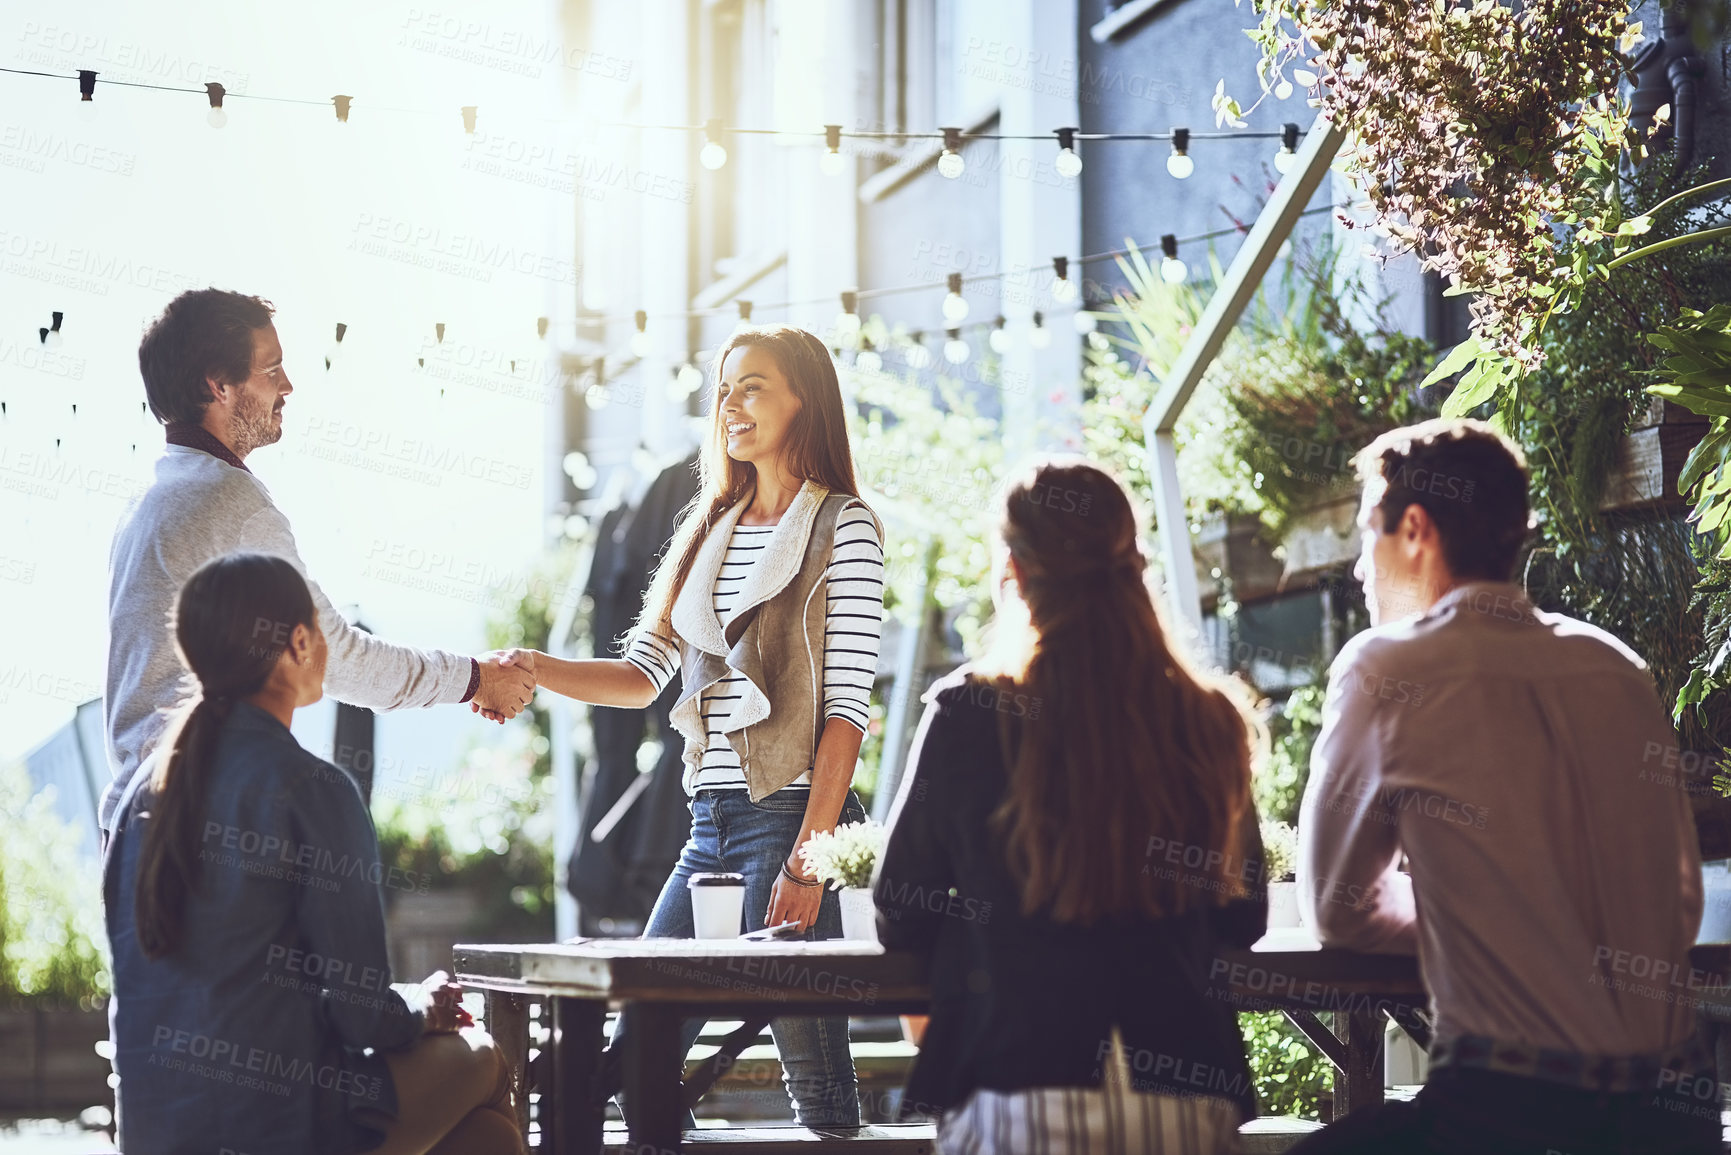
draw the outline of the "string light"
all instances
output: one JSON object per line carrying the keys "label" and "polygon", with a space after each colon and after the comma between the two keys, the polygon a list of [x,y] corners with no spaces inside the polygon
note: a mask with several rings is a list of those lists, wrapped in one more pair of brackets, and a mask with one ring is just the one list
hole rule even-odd
{"label": "string light", "polygon": [[946,127],[942,129],[943,135],[943,148],[937,163],[938,173],[948,179],[956,179],[963,175],[965,168],[965,162],[961,154],[960,128]]}
{"label": "string light", "polygon": [[1029,344],[1033,349],[1039,350],[1047,348],[1051,345],[1052,335],[1050,330],[1045,327],[1043,314],[1039,311],[1034,311],[1032,318],[1032,327],[1029,332]]}
{"label": "string light", "polygon": [[841,175],[845,167],[845,159],[840,152],[841,125],[825,125],[826,150],[820,161],[820,169],[823,174],[829,176]]}
{"label": "string light", "polygon": [[1274,166],[1278,172],[1284,175],[1290,171],[1296,160],[1296,153],[1300,132],[1299,124],[1289,122],[1283,125],[1281,146],[1274,159]]}
{"label": "string light", "polygon": [[1167,234],[1161,237],[1161,248],[1163,255],[1160,271],[1162,280],[1169,284],[1183,283],[1188,277],[1188,268],[1178,256],[1177,237],[1173,234]]}
{"label": "string light", "polygon": [[597,357],[594,362],[594,379],[584,392],[585,401],[590,410],[600,410],[605,408],[610,400],[605,385],[605,358]]}
{"label": "string light", "polygon": [[1079,310],[1073,314],[1073,324],[1078,334],[1085,335],[1092,333],[1097,329],[1097,319],[1094,314],[1085,310]]}
{"label": "string light", "polygon": [[443,339],[446,329],[445,323],[441,322],[435,324],[436,341],[442,344]]}
{"label": "string light", "polygon": [[948,291],[942,303],[942,315],[949,325],[956,325],[965,320],[971,308],[962,294],[962,275],[958,272],[951,272],[947,278]]}
{"label": "string light", "polygon": [[922,371],[931,365],[931,353],[924,343],[924,331],[914,331],[909,336],[910,344],[905,352],[904,359],[907,367],[915,371]]}
{"label": "string light", "polygon": [[1061,304],[1068,303],[1076,299],[1078,292],[1075,283],[1068,278],[1068,258],[1063,256],[1053,257],[1054,280],[1051,289],[1051,294],[1054,301]]}
{"label": "string light", "polygon": [[1061,177],[1068,179],[1077,177],[1083,169],[1083,162],[1075,150],[1074,140],[1077,129],[1072,127],[1055,130],[1059,145],[1059,151],[1054,162],[1054,171]]}
{"label": "string light", "polygon": [[962,364],[967,360],[971,352],[969,345],[961,336],[959,329],[953,327],[946,330],[946,341],[944,347],[945,360],[952,364]]}
{"label": "string light", "polygon": [[1166,162],[1167,172],[1176,179],[1188,179],[1194,172],[1194,162],[1188,155],[1190,133],[1187,128],[1176,127],[1171,130],[1171,152]]}
{"label": "string light", "polygon": [[705,122],[704,129],[706,142],[699,154],[699,160],[703,167],[710,170],[718,170],[726,164],[728,157],[727,149],[721,143],[721,123],[719,119],[710,119]]}
{"label": "string light", "polygon": [[475,131],[478,110],[478,106],[462,106],[461,110],[465,133],[472,136]]}
{"label": "string light", "polygon": [[50,327],[39,329],[40,341],[43,346],[50,349],[57,349],[62,345],[63,339],[60,331],[64,315],[62,311],[53,311]]}
{"label": "string light", "polygon": [[223,107],[225,89],[222,84],[214,82],[206,83],[206,89],[210,107],[207,117],[207,123],[214,129],[220,129],[226,126],[228,119],[227,114]]}
{"label": "string light", "polygon": [[548,317],[538,317],[536,323],[537,338],[544,339],[548,331],[550,322]]}
{"label": "string light", "polygon": [[336,119],[341,123],[347,123],[353,97],[346,95],[336,95],[331,98],[335,109]]}
{"label": "string light", "polygon": [[841,294],[841,311],[836,317],[835,328],[838,335],[844,339],[850,339],[860,331],[860,319],[857,313],[858,290],[843,290]]}
{"label": "string light", "polygon": [[753,303],[749,300],[740,299],[736,302],[738,311],[739,322],[742,324],[749,324],[752,319],[752,313]]}
{"label": "string light", "polygon": [[331,368],[333,363],[339,356],[341,349],[341,344],[345,336],[347,327],[345,323],[338,322],[335,327],[335,341],[325,356],[324,361],[327,371]]}
{"label": "string light", "polygon": [[632,354],[640,359],[648,358],[653,351],[653,343],[646,330],[647,320],[647,313],[643,310],[637,310],[634,316],[636,330],[630,338],[629,346]]}
{"label": "string light", "polygon": [[684,395],[688,395],[701,387],[703,380],[702,372],[688,360],[685,364],[681,365],[676,372],[676,379],[684,391]]}
{"label": "string light", "polygon": [[992,329],[988,337],[988,344],[992,351],[1000,355],[1008,354],[1010,347],[1010,335],[1005,328],[1006,318],[1000,315],[995,318]]}
{"label": "string light", "polygon": [[879,372],[882,367],[882,359],[873,346],[869,338],[864,338],[862,342],[862,349],[856,354],[855,365],[856,369],[864,372],[873,373]]}
{"label": "string light", "polygon": [[97,72],[92,70],[79,70],[78,74],[80,94],[79,113],[87,119],[93,117],[96,111],[93,101],[93,96]]}

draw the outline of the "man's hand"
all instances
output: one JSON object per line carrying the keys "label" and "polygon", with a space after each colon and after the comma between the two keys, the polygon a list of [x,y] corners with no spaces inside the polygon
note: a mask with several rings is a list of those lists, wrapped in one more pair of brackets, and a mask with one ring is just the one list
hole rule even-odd
{"label": "man's hand", "polygon": [[511,650],[484,655],[478,658],[482,682],[470,703],[472,711],[500,723],[517,715],[533,696],[535,685],[533,673],[533,651]]}

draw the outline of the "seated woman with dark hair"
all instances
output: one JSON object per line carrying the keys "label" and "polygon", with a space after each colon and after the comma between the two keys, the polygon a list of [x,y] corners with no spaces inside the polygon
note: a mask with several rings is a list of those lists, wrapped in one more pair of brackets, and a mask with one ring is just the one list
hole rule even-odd
{"label": "seated woman with dark hair", "polygon": [[1264,934],[1267,912],[1250,775],[1255,723],[1227,681],[1198,673],[1169,645],[1147,588],[1132,506],[1114,479],[1088,464],[1047,463],[1020,476],[1007,489],[995,542],[994,647],[988,661],[956,671],[933,686],[894,809],[875,889],[882,943],[930,957],[932,1015],[904,1095],[904,1109],[939,1114],[938,1147],[944,1152],[1125,1151],[1184,1155],[1238,1150],[1238,1124],[1255,1113],[1255,1097],[1233,1009],[1209,998],[1205,983],[1219,943],[1247,946]]}
{"label": "seated woman with dark hair", "polygon": [[327,650],[307,585],[288,560],[237,552],[202,565],[181,588],[172,624],[177,649],[198,687],[126,790],[104,864],[104,896],[115,978],[110,1010],[121,1141],[129,1155],[377,1152],[392,1155],[522,1152],[504,1061],[456,1000],[462,991],[439,974],[403,994],[389,982],[381,887],[396,884],[382,867],[369,812],[349,774],[304,750],[289,733],[293,711],[320,700]]}

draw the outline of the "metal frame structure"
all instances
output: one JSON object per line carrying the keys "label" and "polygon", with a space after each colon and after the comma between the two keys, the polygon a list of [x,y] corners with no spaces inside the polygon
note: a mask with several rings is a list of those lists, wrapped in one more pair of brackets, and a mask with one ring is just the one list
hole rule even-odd
{"label": "metal frame structure", "polygon": [[1197,635],[1202,627],[1201,601],[1195,573],[1190,533],[1177,471],[1176,423],[1207,369],[1252,298],[1329,169],[1345,138],[1344,132],[1319,116],[1299,149],[1296,162],[1280,182],[1232,262],[1181,353],[1145,412],[1144,432],[1167,595],[1172,607]]}

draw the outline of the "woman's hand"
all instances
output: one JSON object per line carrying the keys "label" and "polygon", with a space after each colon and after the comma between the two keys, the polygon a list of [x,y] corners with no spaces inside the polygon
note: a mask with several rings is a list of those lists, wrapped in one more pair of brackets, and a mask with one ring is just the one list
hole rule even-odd
{"label": "woman's hand", "polygon": [[[818,916],[824,888],[818,879],[806,879],[801,870],[797,870],[790,864],[786,864],[784,871],[779,872],[771,893],[769,905],[765,917],[765,927],[773,927],[789,921],[797,921],[799,930],[803,932],[813,927]],[[788,877],[788,873],[794,874],[802,880],[798,883]]]}
{"label": "woman's hand", "polygon": [[425,1034],[449,1034],[474,1025],[474,1019],[460,1004],[464,992],[461,985],[450,981],[446,972],[439,971],[428,977],[421,985],[428,997],[424,1008]]}

